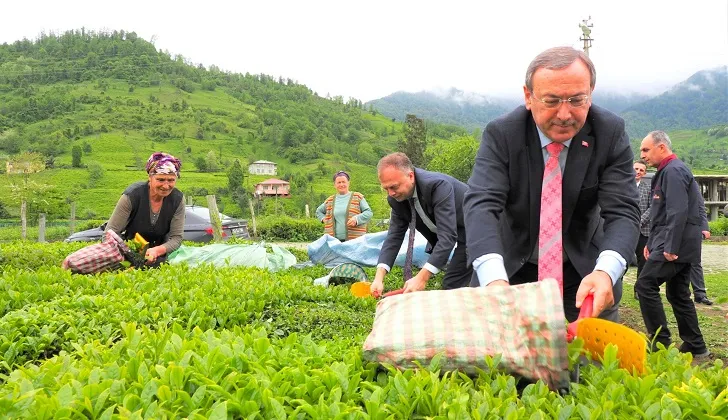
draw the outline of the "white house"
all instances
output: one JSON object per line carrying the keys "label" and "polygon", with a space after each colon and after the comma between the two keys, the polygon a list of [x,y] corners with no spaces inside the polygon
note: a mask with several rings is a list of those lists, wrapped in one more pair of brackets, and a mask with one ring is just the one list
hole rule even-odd
{"label": "white house", "polygon": [[249,165],[248,170],[250,174],[257,175],[277,175],[277,164],[273,162],[262,160],[258,160]]}

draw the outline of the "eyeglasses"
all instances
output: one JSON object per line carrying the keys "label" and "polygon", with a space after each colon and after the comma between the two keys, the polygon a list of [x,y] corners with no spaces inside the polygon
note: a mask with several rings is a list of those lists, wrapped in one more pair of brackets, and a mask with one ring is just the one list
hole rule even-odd
{"label": "eyeglasses", "polygon": [[570,97],[566,99],[559,98],[555,97],[541,98],[536,97],[532,91],[531,93],[533,98],[543,103],[546,108],[556,108],[560,106],[562,102],[567,102],[571,107],[576,108],[584,106],[589,100],[589,95],[581,95]]}

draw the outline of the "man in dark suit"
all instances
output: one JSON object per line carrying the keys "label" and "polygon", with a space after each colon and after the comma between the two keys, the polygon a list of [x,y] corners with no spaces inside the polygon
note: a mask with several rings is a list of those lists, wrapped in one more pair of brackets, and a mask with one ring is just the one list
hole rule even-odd
{"label": "man in dark suit", "polygon": [[391,268],[401,247],[404,237],[410,226],[414,214],[416,228],[427,240],[431,249],[428,261],[419,272],[405,283],[405,293],[423,290],[430,277],[443,269],[455,247],[453,255],[442,283],[442,289],[452,289],[467,286],[470,282],[472,275],[472,268],[467,263],[462,201],[467,185],[451,176],[415,168],[408,157],[403,153],[393,153],[382,158],[377,167],[380,184],[388,193],[388,202],[391,208],[389,231],[381,250],[375,278],[371,286],[372,294],[376,296],[382,293],[384,278]]}
{"label": "man in dark suit", "polygon": [[689,168],[673,154],[669,137],[662,131],[653,131],[641,143],[641,157],[652,166],[657,167],[657,171],[652,180],[652,194],[650,234],[644,251],[646,262],[635,287],[639,294],[639,302],[644,322],[650,338],[666,346],[670,345],[671,339],[660,293],[660,285],[666,282],[666,294],[677,321],[678,331],[683,342],[679,351],[692,353],[697,359],[709,356],[698,322],[695,306],[690,297],[689,280],[691,264],[699,263],[701,256],[702,226],[699,189]]}
{"label": "man in dark suit", "polygon": [[[639,236],[635,253],[637,264],[637,279],[645,263],[644,250],[649,234],[650,211],[651,195],[651,181],[643,176],[647,173],[647,163],[640,159],[633,164],[638,192],[638,203],[640,214]],[[638,299],[638,294],[635,289],[634,294],[635,299]]]}
{"label": "man in dark suit", "polygon": [[[691,285],[692,285],[695,304],[698,303],[710,306],[714,303],[708,298],[706,289],[703,269],[700,260],[699,262],[691,264],[690,274],[689,276]],[[704,198],[701,194],[699,198],[700,206],[701,227],[703,239],[709,239],[711,235],[707,218],[707,214],[704,203]]]}
{"label": "man in dark suit", "polygon": [[569,321],[577,319],[582,301],[589,294],[595,295],[592,315],[618,321],[618,303],[621,297],[622,279],[628,261],[632,261],[638,235],[639,213],[632,161],[633,156],[622,118],[590,103],[596,75],[593,64],[584,53],[569,47],[558,47],[544,51],[532,61],[527,71],[524,89],[525,105],[489,123],[484,132],[464,201],[464,208],[469,260],[477,274],[472,285],[493,287],[530,282],[553,277],[562,283],[565,315]]}

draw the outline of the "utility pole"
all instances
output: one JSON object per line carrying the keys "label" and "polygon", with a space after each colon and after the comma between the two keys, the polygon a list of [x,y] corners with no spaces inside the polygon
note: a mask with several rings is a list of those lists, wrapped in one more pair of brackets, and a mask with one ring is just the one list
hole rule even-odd
{"label": "utility pole", "polygon": [[582,37],[578,38],[583,42],[583,50],[586,55],[589,56],[589,49],[591,48],[593,39],[590,35],[591,33],[591,28],[594,26],[591,22],[591,15],[586,19],[582,20],[582,24],[578,24],[582,31]]}

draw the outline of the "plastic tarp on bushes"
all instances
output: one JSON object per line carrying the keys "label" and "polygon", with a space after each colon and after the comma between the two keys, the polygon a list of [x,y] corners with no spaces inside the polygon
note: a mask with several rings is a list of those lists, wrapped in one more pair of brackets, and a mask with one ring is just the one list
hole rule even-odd
{"label": "plastic tarp on bushes", "polygon": [[[332,236],[326,234],[308,245],[307,249],[309,258],[313,263],[331,267],[344,263],[355,263],[362,266],[376,266],[383,243],[387,235],[387,231],[375,233],[370,233],[349,241],[343,242]],[[421,268],[427,261],[429,256],[425,251],[428,241],[417,231],[414,244],[413,264]],[[407,232],[394,264],[403,267],[405,260],[408,241],[408,233]]]}
{"label": "plastic tarp on bushes", "polygon": [[185,263],[191,266],[195,266],[203,264],[212,264],[219,267],[228,266],[244,266],[265,268],[271,271],[286,269],[296,264],[296,257],[289,251],[277,245],[269,244],[271,252],[266,251],[266,245],[263,241],[256,244],[247,245],[237,244],[239,245],[212,244],[199,247],[182,246],[170,255],[167,261],[171,264],[178,264]]}

